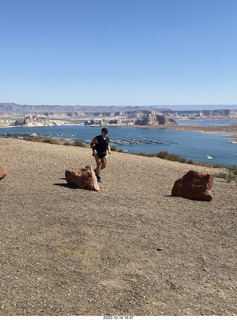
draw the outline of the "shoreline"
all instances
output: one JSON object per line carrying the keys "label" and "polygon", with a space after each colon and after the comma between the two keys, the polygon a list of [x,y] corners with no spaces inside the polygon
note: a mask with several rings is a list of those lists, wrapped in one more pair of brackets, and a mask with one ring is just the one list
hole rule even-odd
{"label": "shoreline", "polygon": [[[181,131],[196,131],[202,134],[223,133],[231,133],[228,135],[223,135],[224,138],[228,137],[229,138],[237,138],[237,124],[232,124],[225,126],[211,126],[189,125],[169,125],[171,124],[163,125],[146,125],[142,126],[136,125],[106,125],[106,127],[134,127],[139,128],[160,129],[167,129]],[[52,126],[43,125],[29,126],[12,126],[4,125],[0,124],[0,129],[3,128],[28,128],[49,127],[54,127]],[[85,126],[84,124],[80,123],[66,123],[57,125],[55,126]],[[90,125],[90,127],[101,127],[101,125]],[[233,143],[237,143],[237,139],[234,140],[229,142]]]}
{"label": "shoreline", "polygon": [[[25,133],[21,134],[17,133],[7,134],[1,134],[0,132],[0,139],[5,138],[18,139],[27,141],[45,143],[60,145],[74,146],[78,146],[88,148],[90,148],[90,146],[87,142],[83,142],[81,139],[82,144],[81,145],[75,144],[76,139],[75,141],[74,141],[68,138],[56,137],[47,136],[33,133]],[[200,161],[181,157],[182,161],[176,160],[171,160],[167,157],[161,157],[157,155],[154,153],[132,152],[128,152],[128,150],[116,148],[116,150],[112,150],[112,151],[122,153],[126,153],[136,155],[138,156],[143,155],[141,156],[160,158],[164,160],[175,161],[173,162],[183,163],[200,166],[208,167],[212,168],[223,167],[230,167],[235,166],[234,164],[230,164],[228,165],[204,161],[204,160]],[[229,142],[235,144],[237,143],[237,139],[232,141],[227,141]],[[172,155],[176,156],[175,154],[167,152],[168,155],[172,156]],[[44,141],[45,138],[47,141]],[[226,137],[230,137],[232,136],[228,136]],[[50,139],[50,141],[48,140],[47,139]],[[206,159],[208,159],[207,156]]]}
{"label": "shoreline", "polygon": [[[191,125],[181,125],[177,124],[175,125],[171,124],[157,125],[127,125],[123,124],[119,125],[109,124],[104,125],[106,127],[130,127],[158,129],[170,129],[188,131],[200,131],[200,133],[216,133],[218,132],[237,133],[237,124],[233,123],[228,124],[230,125],[211,126]],[[18,126],[14,126],[1,123],[0,124],[0,128],[23,128],[21,127],[27,128],[42,127],[46,127],[49,125],[40,125]],[[95,127],[93,126],[99,127],[103,125],[86,125],[82,123],[65,122],[63,123],[51,126],[85,126],[90,127],[88,126]]]}

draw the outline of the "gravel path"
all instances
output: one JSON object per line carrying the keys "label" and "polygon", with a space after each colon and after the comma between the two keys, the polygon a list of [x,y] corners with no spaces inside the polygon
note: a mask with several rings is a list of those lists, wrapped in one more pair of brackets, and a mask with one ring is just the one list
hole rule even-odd
{"label": "gravel path", "polygon": [[89,164],[94,165],[94,160],[89,149],[69,146],[55,145],[0,138],[0,165],[6,169],[8,174],[0,183],[1,241],[1,315],[128,315],[237,315],[237,268],[236,264],[237,232],[237,211],[236,182],[227,183],[223,180],[215,178],[212,190],[213,198],[211,202],[194,201],[170,196],[174,182],[191,169],[201,171],[213,172],[224,171],[220,169],[200,167],[163,160],[113,152],[109,157],[109,167],[101,173],[102,181],[99,192],[88,191],[69,187],[64,178],[65,169],[69,167],[81,168]]}

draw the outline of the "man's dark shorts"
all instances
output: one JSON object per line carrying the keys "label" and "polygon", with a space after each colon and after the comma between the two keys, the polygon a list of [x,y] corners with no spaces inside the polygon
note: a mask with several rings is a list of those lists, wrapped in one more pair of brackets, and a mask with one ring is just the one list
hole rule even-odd
{"label": "man's dark shorts", "polygon": [[106,155],[106,153],[99,153],[97,154],[100,159],[104,158]]}

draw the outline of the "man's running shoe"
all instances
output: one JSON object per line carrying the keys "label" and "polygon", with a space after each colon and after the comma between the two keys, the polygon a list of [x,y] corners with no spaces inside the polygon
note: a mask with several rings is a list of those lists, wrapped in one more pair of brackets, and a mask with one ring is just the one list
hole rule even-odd
{"label": "man's running shoe", "polygon": [[97,176],[97,181],[100,182],[101,182],[101,180],[100,176]]}

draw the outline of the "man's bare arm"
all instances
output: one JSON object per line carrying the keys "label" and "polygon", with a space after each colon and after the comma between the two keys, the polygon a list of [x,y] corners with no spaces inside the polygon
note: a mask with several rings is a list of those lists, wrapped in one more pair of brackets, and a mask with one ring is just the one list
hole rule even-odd
{"label": "man's bare arm", "polygon": [[96,137],[94,137],[90,144],[90,146],[93,151],[93,155],[95,156],[96,152],[94,148],[96,143],[97,145],[98,143],[98,141]]}
{"label": "man's bare arm", "polygon": [[97,145],[98,143],[98,141],[96,137],[94,137],[90,144],[90,146],[93,150],[96,143]]}
{"label": "man's bare arm", "polygon": [[107,147],[109,155],[111,152],[111,150],[109,142],[108,144],[108,147]]}

